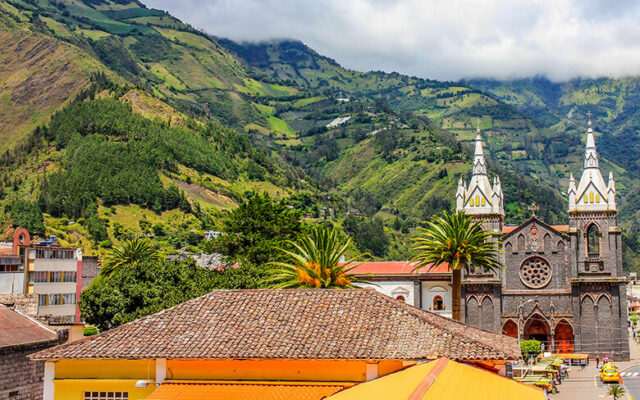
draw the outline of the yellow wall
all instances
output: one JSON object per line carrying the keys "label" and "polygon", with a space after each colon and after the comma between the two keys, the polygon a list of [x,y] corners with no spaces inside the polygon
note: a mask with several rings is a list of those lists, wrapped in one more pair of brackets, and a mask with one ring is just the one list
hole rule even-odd
{"label": "yellow wall", "polygon": [[[167,360],[167,379],[194,380],[206,379],[225,380],[287,380],[294,381],[298,380],[311,381],[366,381],[366,361],[318,360]],[[379,375],[391,373],[403,368],[402,361],[383,361],[378,364]]]}
{"label": "yellow wall", "polygon": [[55,363],[55,379],[67,378],[76,379],[101,378],[106,379],[135,379],[137,380],[150,378],[155,379],[155,360],[60,360]]}
{"label": "yellow wall", "polygon": [[128,392],[128,396],[129,400],[133,400],[144,399],[156,389],[153,383],[146,388],[136,388],[135,384],[137,380],[103,380],[91,379],[87,380],[79,379],[67,379],[59,380],[55,379],[54,384],[55,393],[54,396],[55,400],[82,400],[85,391],[120,392]]}
{"label": "yellow wall", "polygon": [[[167,360],[167,379],[184,380],[254,380],[259,381],[278,380],[328,382],[360,382],[366,380],[367,361],[292,360]],[[117,391],[128,392],[130,400],[143,399],[156,389],[152,383],[146,388],[134,388],[137,380],[155,380],[155,360],[60,360],[55,363],[55,378],[54,382],[55,400],[82,400],[84,391]],[[382,361],[377,364],[379,377],[405,368],[402,361]]]}

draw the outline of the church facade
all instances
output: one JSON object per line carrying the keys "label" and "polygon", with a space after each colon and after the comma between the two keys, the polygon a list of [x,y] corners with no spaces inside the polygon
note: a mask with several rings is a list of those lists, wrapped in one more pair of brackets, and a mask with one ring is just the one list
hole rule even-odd
{"label": "church facade", "polygon": [[601,173],[591,122],[589,122],[583,172],[578,183],[571,174],[568,190],[568,225],[550,225],[534,216],[517,226],[504,226],[504,197],[499,176],[489,179],[479,130],[476,140],[472,175],[468,184],[460,180],[456,196],[456,209],[484,222],[485,228],[492,231],[495,239],[502,241],[504,270],[495,273],[475,269],[465,276],[462,283],[462,314],[465,322],[493,331],[501,331],[508,336],[541,340],[546,351],[563,352],[584,352],[592,354],[607,354],[615,360],[629,360],[627,317],[626,280],[622,264],[621,232],[617,225],[616,189],[612,172],[606,183]]}

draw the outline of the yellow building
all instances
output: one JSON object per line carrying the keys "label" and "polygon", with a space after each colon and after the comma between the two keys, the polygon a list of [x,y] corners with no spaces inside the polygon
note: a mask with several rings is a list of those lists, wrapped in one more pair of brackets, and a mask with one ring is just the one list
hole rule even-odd
{"label": "yellow building", "polygon": [[218,290],[164,311],[140,319],[104,333],[37,353],[31,359],[45,360],[44,399],[97,400],[171,399],[178,398],[254,400],[258,392],[260,399],[320,399],[361,382],[373,380],[426,360],[440,357],[497,368],[506,361],[519,357],[519,347],[515,339],[481,330],[408,305],[371,290]]}

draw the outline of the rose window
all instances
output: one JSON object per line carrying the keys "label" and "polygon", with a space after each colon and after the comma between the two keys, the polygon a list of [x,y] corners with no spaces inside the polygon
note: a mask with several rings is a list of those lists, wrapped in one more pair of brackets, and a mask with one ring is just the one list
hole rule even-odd
{"label": "rose window", "polygon": [[551,279],[551,269],[549,263],[544,259],[540,257],[530,257],[523,262],[520,268],[520,278],[525,285],[531,288],[541,288],[547,285]]}

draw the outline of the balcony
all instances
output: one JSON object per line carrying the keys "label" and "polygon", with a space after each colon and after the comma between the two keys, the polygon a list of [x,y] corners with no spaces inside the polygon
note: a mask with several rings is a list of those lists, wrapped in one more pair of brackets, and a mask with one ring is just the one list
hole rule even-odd
{"label": "balcony", "polygon": [[588,256],[588,261],[593,262],[601,261],[600,260],[600,253],[589,253]]}

